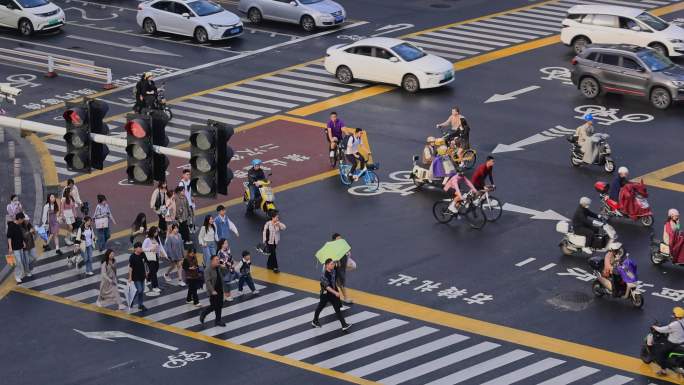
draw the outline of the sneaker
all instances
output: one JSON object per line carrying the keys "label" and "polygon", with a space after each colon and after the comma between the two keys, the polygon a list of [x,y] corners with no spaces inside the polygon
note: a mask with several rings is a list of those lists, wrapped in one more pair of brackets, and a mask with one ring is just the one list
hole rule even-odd
{"label": "sneaker", "polygon": [[48,245],[44,245],[43,247],[43,251],[45,252],[50,250],[50,246]]}
{"label": "sneaker", "polygon": [[28,278],[32,277],[32,273],[30,272],[26,274],[26,277],[30,277]]}
{"label": "sneaker", "polygon": [[119,306],[118,304],[118,310],[126,310],[127,308],[124,304],[120,304]]}
{"label": "sneaker", "polygon": [[332,158],[334,158],[335,154],[334,151],[331,150],[329,153],[329,157]]}
{"label": "sneaker", "polygon": [[348,323],[343,326],[342,327],[342,331],[346,331],[353,325],[350,323]]}
{"label": "sneaker", "polygon": [[62,249],[56,249],[55,252],[57,255],[61,255],[64,253],[60,250]]}
{"label": "sneaker", "polygon": [[15,279],[16,283],[20,283],[18,284],[22,283],[22,280],[20,278],[16,278],[15,276]]}
{"label": "sneaker", "polygon": [[96,303],[95,303],[97,307],[102,307],[102,305],[100,301],[98,300],[96,300]]}
{"label": "sneaker", "polygon": [[312,327],[317,328],[321,328],[321,325],[319,321],[312,321],[311,323]]}
{"label": "sneaker", "polygon": [[153,291],[158,293],[161,292],[161,289],[157,287],[156,287],[152,289]]}
{"label": "sneaker", "polygon": [[191,300],[186,300],[185,302],[186,304],[190,304],[194,302]]}
{"label": "sneaker", "polygon": [[197,307],[201,307],[201,305],[198,301],[198,303],[194,303],[194,306]]}
{"label": "sneaker", "polygon": [[186,286],[186,283],[180,280],[179,279],[178,284],[179,286],[184,287]]}
{"label": "sneaker", "polygon": [[139,311],[144,312],[148,310],[144,305],[142,305],[138,307]]}
{"label": "sneaker", "polygon": [[252,294],[257,295],[261,292],[257,289],[257,290],[252,291]]}
{"label": "sneaker", "polygon": [[227,325],[223,322],[219,321],[217,322],[215,322],[215,326],[219,326],[224,327]]}
{"label": "sneaker", "polygon": [[225,297],[225,299],[224,297],[225,301],[232,302],[234,300],[233,297]]}
{"label": "sneaker", "polygon": [[274,268],[273,271],[275,273],[279,273],[279,269],[278,268]]}
{"label": "sneaker", "polygon": [[448,207],[448,210],[452,213],[456,214],[458,211],[458,207],[457,209],[455,201],[452,201]]}
{"label": "sneaker", "polygon": [[355,303],[354,302],[353,299],[346,299],[341,301],[343,302],[343,303],[347,305],[351,305]]}
{"label": "sneaker", "polygon": [[201,315],[200,313],[199,319],[202,326],[204,325],[205,316],[203,312]]}
{"label": "sneaker", "polygon": [[86,272],[85,274],[89,276],[91,276],[95,274],[92,272]]}

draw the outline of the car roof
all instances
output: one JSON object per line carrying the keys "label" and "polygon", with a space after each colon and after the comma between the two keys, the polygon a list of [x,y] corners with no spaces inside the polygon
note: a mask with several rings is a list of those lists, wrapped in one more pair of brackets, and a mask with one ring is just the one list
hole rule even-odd
{"label": "car roof", "polygon": [[406,43],[405,41],[399,39],[383,37],[370,37],[372,38],[367,38],[359,40],[353,44],[353,46],[368,45],[376,46],[384,48],[390,48],[395,46],[399,44]]}
{"label": "car roof", "polygon": [[576,5],[567,10],[569,14],[602,14],[618,16],[629,17],[635,17],[646,11],[642,9],[621,6],[603,5]]}

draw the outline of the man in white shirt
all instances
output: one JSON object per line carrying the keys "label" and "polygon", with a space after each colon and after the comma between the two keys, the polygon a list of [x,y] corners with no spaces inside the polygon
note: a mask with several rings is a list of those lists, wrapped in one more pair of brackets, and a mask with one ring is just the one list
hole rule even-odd
{"label": "man in white shirt", "polygon": [[659,350],[656,355],[656,360],[661,368],[657,373],[659,375],[665,375],[668,367],[667,362],[667,355],[684,343],[684,308],[680,307],[673,307],[673,313],[674,321],[664,326],[652,326],[652,329],[660,333],[667,334],[668,336],[666,343]]}
{"label": "man in white shirt", "polygon": [[345,155],[347,160],[351,165],[349,177],[354,179],[354,181],[358,180],[358,176],[353,174],[357,167],[357,161],[360,166],[361,171],[365,170],[366,166],[366,160],[359,151],[362,144],[362,136],[363,130],[360,128],[356,128],[354,134],[348,137],[345,150]]}

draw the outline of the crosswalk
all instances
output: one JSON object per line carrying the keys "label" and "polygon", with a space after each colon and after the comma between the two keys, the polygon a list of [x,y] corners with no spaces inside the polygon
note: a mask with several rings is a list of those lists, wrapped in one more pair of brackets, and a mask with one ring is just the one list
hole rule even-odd
{"label": "crosswalk", "polygon": [[[134,314],[148,319],[312,364],[383,384],[471,384],[494,385],[519,384],[555,385],[574,384],[614,385],[631,384],[657,384],[620,371],[506,342],[433,325],[356,305],[343,308],[345,319],[354,325],[348,333],[343,333],[331,307],[327,307],[321,315],[322,328],[312,328],[310,324],[318,299],[313,295],[274,285],[258,283],[259,295],[246,292],[225,303],[222,319],[227,326],[213,326],[213,314],[208,314],[205,326],[201,325],[198,316],[200,309],[185,303],[186,288],[165,283],[160,296],[144,300],[149,310],[144,314],[131,310]],[[98,275],[86,277],[82,270],[66,266],[63,257],[49,256],[38,261],[33,271],[35,276],[23,283],[23,287],[90,304],[95,303],[99,281]],[[123,289],[127,272],[128,254],[116,256],[117,272]],[[200,294],[201,305],[205,306],[209,302],[203,290]]]}

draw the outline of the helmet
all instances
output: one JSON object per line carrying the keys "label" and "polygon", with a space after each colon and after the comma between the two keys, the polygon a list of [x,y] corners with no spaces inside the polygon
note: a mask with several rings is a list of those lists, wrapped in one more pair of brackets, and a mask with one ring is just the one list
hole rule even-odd
{"label": "helmet", "polygon": [[583,115],[583,119],[588,122],[593,122],[594,119],[592,114],[590,113]]}
{"label": "helmet", "polygon": [[440,146],[445,145],[445,139],[443,138],[436,138],[435,140],[435,144],[436,146]]}
{"label": "helmet", "polygon": [[677,209],[673,208],[672,208],[668,210],[668,217],[679,216],[679,213]]}
{"label": "helmet", "polygon": [[618,170],[618,174],[628,174],[629,172],[628,168],[624,166],[620,166]]}
{"label": "helmet", "polygon": [[590,206],[592,201],[591,200],[590,198],[586,197],[581,197],[579,201],[579,204],[583,206]]}
{"label": "helmet", "polygon": [[672,311],[673,311],[673,315],[677,318],[684,318],[684,308],[677,306],[678,307],[674,307]]}
{"label": "helmet", "polygon": [[251,164],[253,167],[261,164],[263,162],[259,159],[253,159],[251,162]]}
{"label": "helmet", "polygon": [[427,143],[431,143],[435,142],[435,138],[432,136],[428,136],[430,137],[427,137],[426,141]]}
{"label": "helmet", "polygon": [[608,251],[617,251],[621,249],[622,249],[622,244],[619,242],[610,242],[607,247]]}
{"label": "helmet", "polygon": [[437,152],[438,155],[446,155],[448,148],[444,145],[442,145],[438,147]]}

